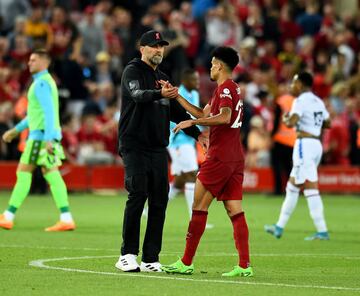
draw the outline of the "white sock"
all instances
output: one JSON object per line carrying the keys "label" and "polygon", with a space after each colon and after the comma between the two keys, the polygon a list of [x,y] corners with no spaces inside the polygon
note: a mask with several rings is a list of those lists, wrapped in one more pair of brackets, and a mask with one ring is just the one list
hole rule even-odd
{"label": "white sock", "polygon": [[4,212],[4,218],[9,221],[13,221],[15,217],[15,214],[7,210]]}
{"label": "white sock", "polygon": [[298,199],[299,195],[300,189],[289,182],[288,181],[286,188],[286,196],[282,206],[278,222],[275,224],[283,229],[285,227],[287,223],[297,204]]}
{"label": "white sock", "polygon": [[64,222],[69,223],[73,222],[73,220],[72,216],[70,212],[63,212],[65,213],[61,213],[60,216],[60,221]]}
{"label": "white sock", "polygon": [[317,232],[327,232],[327,228],[324,216],[324,209],[321,197],[320,198],[319,190],[315,189],[305,189],[304,192],[308,205],[310,213],[310,215],[314,222]]}
{"label": "white sock", "polygon": [[176,195],[180,192],[180,189],[176,188],[172,182],[170,185],[169,195],[168,193],[169,200],[170,200],[174,199]]}
{"label": "white sock", "polygon": [[185,197],[187,205],[190,218],[191,218],[192,214],[192,207],[194,200],[194,195],[195,183],[191,182],[187,182],[189,183],[185,183]]}

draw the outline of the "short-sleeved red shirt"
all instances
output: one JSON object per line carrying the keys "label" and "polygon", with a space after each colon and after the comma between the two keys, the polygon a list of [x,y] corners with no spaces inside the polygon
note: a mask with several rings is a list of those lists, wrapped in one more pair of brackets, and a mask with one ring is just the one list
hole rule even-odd
{"label": "short-sleeved red shirt", "polygon": [[225,162],[244,162],[244,154],[241,142],[240,133],[240,128],[242,124],[243,114],[243,102],[240,96],[240,88],[233,80],[229,79],[216,88],[212,97],[208,104],[211,106],[211,115],[213,116],[219,114],[222,107],[229,107],[232,111],[231,120],[229,124],[219,125],[210,127],[209,145],[209,149],[207,154],[207,158],[214,159]]}

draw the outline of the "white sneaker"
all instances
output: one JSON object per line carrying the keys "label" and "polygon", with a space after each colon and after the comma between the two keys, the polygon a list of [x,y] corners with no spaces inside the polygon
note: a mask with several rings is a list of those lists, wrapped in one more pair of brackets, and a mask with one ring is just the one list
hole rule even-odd
{"label": "white sneaker", "polygon": [[136,260],[137,256],[132,254],[125,254],[127,255],[122,255],[120,256],[118,261],[115,265],[115,267],[125,272],[140,272],[140,267]]}
{"label": "white sneaker", "polygon": [[161,267],[162,266],[161,263],[157,262],[148,263],[142,262],[141,261],[140,270],[143,272],[162,272]]}

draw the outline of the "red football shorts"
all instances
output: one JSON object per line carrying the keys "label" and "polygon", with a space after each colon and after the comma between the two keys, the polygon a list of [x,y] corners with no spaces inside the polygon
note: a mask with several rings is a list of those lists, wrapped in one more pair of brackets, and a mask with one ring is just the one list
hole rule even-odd
{"label": "red football shorts", "polygon": [[244,174],[243,173],[244,167],[243,162],[223,162],[213,159],[206,159],[202,164],[199,172],[197,177],[208,191],[219,201],[228,200],[242,200],[242,187]]}

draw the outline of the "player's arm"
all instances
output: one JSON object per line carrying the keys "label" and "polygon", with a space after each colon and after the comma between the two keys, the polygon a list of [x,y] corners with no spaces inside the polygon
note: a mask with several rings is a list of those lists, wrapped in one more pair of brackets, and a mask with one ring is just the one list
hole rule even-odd
{"label": "player's arm", "polygon": [[322,127],[323,129],[328,128],[332,127],[331,126],[331,118],[329,112],[325,109],[324,115],[324,119]]}
{"label": "player's arm", "polygon": [[198,118],[206,117],[205,116],[204,109],[201,108],[192,104],[179,94],[178,95],[176,98],[176,99],[185,110],[190,113],[193,117]]}
{"label": "player's arm", "polygon": [[284,124],[288,127],[290,128],[295,127],[300,118],[300,116],[296,113],[294,113],[290,115],[288,114],[284,114],[283,119]]}
{"label": "player's arm", "polygon": [[302,110],[306,110],[306,106],[301,98],[296,98],[298,99],[295,99],[291,107],[291,109],[289,113],[283,115],[283,116],[282,120],[285,125],[290,128],[295,127],[298,122],[304,111]]}
{"label": "player's arm", "polygon": [[28,119],[26,116],[24,119],[19,122],[16,126],[8,130],[3,134],[2,138],[4,142],[9,143],[15,138],[24,130],[28,128]]}
{"label": "player's arm", "polygon": [[330,128],[331,126],[331,121],[330,117],[324,120],[322,128],[326,129],[324,128]]}
{"label": "player's arm", "polygon": [[210,126],[229,124],[231,120],[231,115],[232,111],[230,107],[222,107],[220,110],[219,114],[202,118],[194,119],[189,120],[180,122],[173,130],[175,133],[183,129],[193,126],[193,125]]}
{"label": "player's arm", "polygon": [[209,116],[210,114],[209,115],[210,111],[207,115],[207,117],[195,119],[194,122],[195,125],[208,126],[221,125],[225,124],[229,124],[231,120],[232,111],[230,107],[221,107],[220,110],[219,114],[213,116]]}
{"label": "player's arm", "polygon": [[[170,121],[174,122],[177,124],[181,122],[191,120],[191,118],[184,108],[183,109],[177,100],[170,100]],[[188,126],[190,127],[184,129],[184,132],[188,135],[192,137],[196,140],[198,140],[201,133],[198,127],[194,126]]]}

